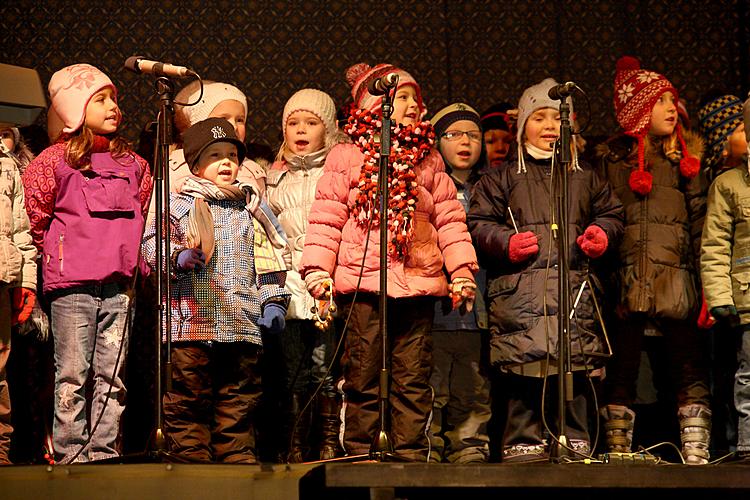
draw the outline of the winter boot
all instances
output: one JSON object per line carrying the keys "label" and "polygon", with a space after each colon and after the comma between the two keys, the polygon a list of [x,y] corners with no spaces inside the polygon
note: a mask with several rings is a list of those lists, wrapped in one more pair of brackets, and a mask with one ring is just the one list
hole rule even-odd
{"label": "winter boot", "polygon": [[290,411],[288,415],[288,427],[289,431],[288,442],[289,450],[287,456],[287,463],[300,463],[304,462],[309,450],[308,438],[310,426],[310,412],[300,416],[300,412],[306,401],[304,393],[293,393],[292,395]]}
{"label": "winter boot", "polygon": [[680,424],[680,432],[682,447],[682,453],[686,464],[693,465],[704,465],[708,463],[709,457],[709,447],[711,431],[711,411],[707,406],[700,404],[691,404],[678,407],[678,416]]}
{"label": "winter boot", "polygon": [[619,405],[607,405],[601,409],[600,412],[605,422],[606,438],[607,451],[611,453],[631,453],[635,413],[625,406]]}
{"label": "winter boot", "polygon": [[320,460],[327,460],[335,458],[340,455],[339,437],[340,427],[340,403],[335,393],[329,394],[320,393],[318,397],[320,412],[320,426],[321,430],[320,437],[319,456]]}

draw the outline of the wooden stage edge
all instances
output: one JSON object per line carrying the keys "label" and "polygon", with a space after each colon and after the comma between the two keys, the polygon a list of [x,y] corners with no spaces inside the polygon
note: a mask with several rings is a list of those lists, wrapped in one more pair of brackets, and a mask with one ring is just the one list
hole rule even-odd
{"label": "wooden stage edge", "polygon": [[467,499],[497,498],[503,494],[523,494],[524,500],[538,498],[605,498],[590,495],[649,494],[646,498],[694,498],[717,494],[714,500],[729,498],[750,498],[750,466],[729,464],[698,467],[678,465],[604,465],[596,464],[472,465],[376,463],[371,462],[285,465],[202,465],[159,463],[133,464],[94,464],[67,466],[12,466],[0,468],[0,500],[29,499],[59,500],[78,499],[136,500],[239,499],[392,499],[448,498],[465,500],[455,495],[465,494]]}

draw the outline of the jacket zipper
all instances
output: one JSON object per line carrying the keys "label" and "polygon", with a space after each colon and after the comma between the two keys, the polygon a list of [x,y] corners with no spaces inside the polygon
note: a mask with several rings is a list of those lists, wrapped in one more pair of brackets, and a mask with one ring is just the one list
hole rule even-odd
{"label": "jacket zipper", "polygon": [[[642,280],[644,279],[647,262],[647,258],[646,249],[647,241],[648,219],[647,215],[648,207],[648,199],[646,196],[641,202],[641,234],[640,267],[639,274]],[[642,285],[640,286],[639,301],[639,309],[645,300],[645,291]]]}
{"label": "jacket zipper", "polygon": [[65,274],[64,273],[64,255],[63,253],[64,235],[62,234],[59,235],[58,250],[59,270],[61,275]]}

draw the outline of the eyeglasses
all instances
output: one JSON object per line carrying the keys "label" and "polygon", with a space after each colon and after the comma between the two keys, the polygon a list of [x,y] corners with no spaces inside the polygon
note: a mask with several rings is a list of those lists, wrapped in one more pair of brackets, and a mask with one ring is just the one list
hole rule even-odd
{"label": "eyeglasses", "polygon": [[443,134],[442,138],[449,142],[454,142],[458,141],[462,138],[464,134],[473,142],[480,142],[482,138],[482,134],[479,130],[465,131],[460,131],[455,130],[451,131],[448,131]]}

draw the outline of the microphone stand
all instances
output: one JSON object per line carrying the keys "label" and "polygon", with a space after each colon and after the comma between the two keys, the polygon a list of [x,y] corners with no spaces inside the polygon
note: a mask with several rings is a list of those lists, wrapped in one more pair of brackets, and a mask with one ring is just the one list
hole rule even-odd
{"label": "microphone stand", "polygon": [[[172,142],[173,105],[174,85],[170,79],[162,76],[155,81],[156,92],[160,99],[160,110],[157,121],[157,155],[155,163],[155,183],[154,187],[156,216],[155,227],[157,279],[158,315],[156,341],[155,428],[152,438],[153,451],[158,455],[166,454],[167,450],[163,417],[163,396],[166,383],[166,391],[171,390],[172,371],[171,354],[171,315],[169,306],[171,299],[171,284],[170,280],[171,270],[169,211],[169,149]],[[162,359],[162,334],[166,332],[164,361]]]}
{"label": "microphone stand", "polygon": [[389,193],[388,178],[388,170],[391,147],[391,116],[393,109],[392,99],[389,88],[384,94],[382,100],[382,118],[378,180],[379,204],[380,253],[379,316],[379,328],[381,336],[381,368],[379,376],[379,429],[370,448],[370,458],[379,461],[384,461],[393,457],[393,445],[385,422],[389,414],[389,407],[390,373],[388,367],[388,353],[387,303],[388,227],[388,218],[387,205]]}
{"label": "microphone stand", "polygon": [[550,459],[554,461],[570,454],[566,432],[566,414],[567,404],[573,400],[573,379],[570,350],[570,301],[568,215],[568,170],[572,162],[570,112],[570,106],[564,96],[560,104],[560,135],[555,144],[555,154],[558,160],[557,175],[556,209],[559,229],[558,246],[558,397],[558,433],[557,446],[551,449]]}

